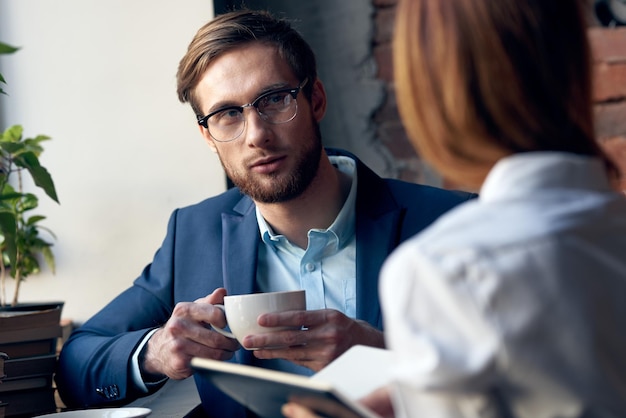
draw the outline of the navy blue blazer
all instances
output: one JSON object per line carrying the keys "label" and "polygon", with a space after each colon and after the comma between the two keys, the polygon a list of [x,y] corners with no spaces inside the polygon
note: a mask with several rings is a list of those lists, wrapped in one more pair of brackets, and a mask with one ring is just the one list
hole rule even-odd
{"label": "navy blue blazer", "polygon": [[[170,316],[176,303],[204,297],[218,287],[225,287],[230,295],[254,292],[257,255],[260,238],[253,200],[235,188],[191,206],[175,210],[170,218],[165,239],[153,259],[129,289],[123,292],[72,334],[64,346],[60,356],[56,380],[62,398],[69,407],[85,407],[97,405],[117,405],[127,403],[143,395],[133,388],[129,371],[129,360],[134,350],[149,331],[164,324]],[[379,177],[354,156],[344,151],[327,149],[328,155],[348,155],[357,161],[358,185],[356,204],[356,233],[357,317],[382,330],[382,319],[378,296],[378,275],[384,259],[402,242],[420,231],[449,209],[475,196],[468,193],[451,191]],[[204,408],[210,417],[246,417],[244,409],[206,381],[195,378]],[[238,351],[232,361],[249,364],[254,357],[244,349]]]}

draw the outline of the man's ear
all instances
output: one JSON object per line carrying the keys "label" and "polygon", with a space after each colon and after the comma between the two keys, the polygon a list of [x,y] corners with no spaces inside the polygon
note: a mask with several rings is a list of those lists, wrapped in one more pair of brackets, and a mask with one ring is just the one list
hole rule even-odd
{"label": "man's ear", "polygon": [[325,114],[327,102],[325,90],[322,82],[318,78],[314,83],[312,92],[311,103],[313,114],[317,122],[321,121]]}
{"label": "man's ear", "polygon": [[198,124],[199,129],[201,134],[205,140],[208,145],[214,153],[217,153],[215,143],[213,139],[210,135],[208,129]]}

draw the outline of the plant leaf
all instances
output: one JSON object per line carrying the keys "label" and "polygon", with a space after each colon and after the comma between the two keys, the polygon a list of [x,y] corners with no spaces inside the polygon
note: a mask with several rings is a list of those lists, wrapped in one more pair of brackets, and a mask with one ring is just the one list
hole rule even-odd
{"label": "plant leaf", "polygon": [[[2,74],[0,72],[0,84],[6,84],[6,81]],[[8,95],[4,90],[0,87],[0,94],[3,94]]]}
{"label": "plant leaf", "polygon": [[33,225],[37,223],[42,220],[46,219],[46,217],[41,215],[33,215],[27,220],[26,225]]}
{"label": "plant leaf", "polygon": [[8,54],[13,53],[20,49],[19,47],[14,47],[5,43],[1,42],[0,43],[0,54]]}
{"label": "plant leaf", "polygon": [[56,271],[56,268],[55,259],[50,247],[51,246],[49,246],[42,248],[41,251],[44,257],[44,260],[51,270],[51,271],[54,275]]}
{"label": "plant leaf", "polygon": [[28,138],[23,141],[24,146],[25,150],[33,152],[38,158],[43,151],[43,147],[39,143],[52,139],[48,136],[43,135],[39,135],[34,138]]}
{"label": "plant leaf", "polygon": [[[0,54],[8,54],[13,53],[19,49],[19,48],[0,42]],[[0,73],[0,83],[6,84],[4,77]],[[0,86],[0,94],[7,94]]]}
{"label": "plant leaf", "polygon": [[16,192],[3,192],[0,196],[0,201],[8,200],[12,200],[19,199],[23,196],[23,194]]}
{"label": "plant leaf", "polygon": [[33,152],[28,151],[15,156],[14,163],[19,166],[27,169],[30,173],[36,185],[44,190],[47,195],[55,201],[59,203],[54,184],[50,174],[45,167],[41,166],[37,157]]}
{"label": "plant leaf", "polygon": [[23,127],[20,125],[13,125],[6,129],[3,134],[1,138],[2,142],[19,142],[22,136],[23,132]]}
{"label": "plant leaf", "polygon": [[34,209],[38,207],[38,197],[35,195],[31,193],[26,193],[24,194],[23,194],[21,199],[22,200],[17,203],[21,206],[18,209],[22,212],[26,212],[26,211]]}
{"label": "plant leaf", "polygon": [[[3,247],[3,252],[8,256],[9,265],[13,266],[16,264],[17,254],[16,238],[17,234],[17,220],[13,213],[4,210],[0,212],[0,230],[4,238]],[[14,278],[14,269],[12,269],[11,274]]]}

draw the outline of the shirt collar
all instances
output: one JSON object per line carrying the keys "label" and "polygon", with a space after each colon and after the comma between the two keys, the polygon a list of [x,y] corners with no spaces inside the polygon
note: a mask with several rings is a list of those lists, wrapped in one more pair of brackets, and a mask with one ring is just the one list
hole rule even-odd
{"label": "shirt collar", "polygon": [[[315,229],[309,230],[309,235],[312,231],[320,233],[326,233],[334,236],[334,240],[337,244],[337,250],[343,248],[351,239],[354,234],[355,228],[355,208],[357,185],[357,177],[356,162],[352,158],[345,156],[329,156],[331,163],[339,170],[352,178],[351,188],[347,198],[342,208],[333,223],[326,229]],[[256,207],[256,215],[262,240],[268,245],[275,246],[282,241],[287,241],[283,235],[275,234],[271,227],[265,220],[261,214],[258,207]]]}
{"label": "shirt collar", "polygon": [[545,152],[529,152],[517,154],[499,160],[489,173],[481,188],[479,196],[481,200],[490,201],[513,198],[517,196],[525,196],[531,193],[536,193],[546,189],[584,189],[602,192],[610,191],[611,187],[603,163],[599,158],[562,152]]}

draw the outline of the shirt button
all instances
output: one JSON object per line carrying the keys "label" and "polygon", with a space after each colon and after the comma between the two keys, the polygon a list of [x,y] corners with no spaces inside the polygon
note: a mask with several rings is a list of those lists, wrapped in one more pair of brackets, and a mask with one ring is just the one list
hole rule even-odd
{"label": "shirt button", "polygon": [[315,270],[315,265],[312,263],[307,263],[305,267],[308,272],[311,272]]}

